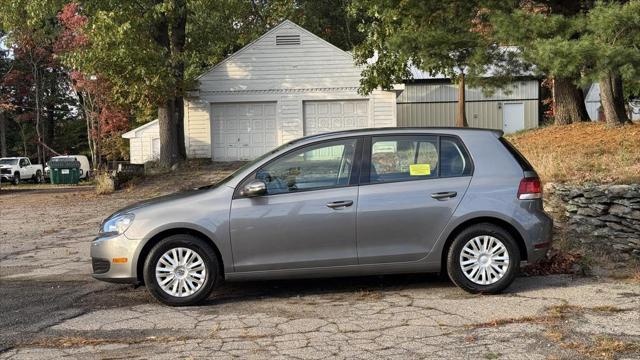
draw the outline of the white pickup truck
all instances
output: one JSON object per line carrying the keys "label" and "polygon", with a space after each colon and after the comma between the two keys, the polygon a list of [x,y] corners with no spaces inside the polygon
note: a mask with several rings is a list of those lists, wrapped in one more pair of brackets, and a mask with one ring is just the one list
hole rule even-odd
{"label": "white pickup truck", "polygon": [[5,158],[0,158],[0,181],[9,181],[16,185],[25,180],[31,180],[37,183],[43,182],[43,166],[39,164],[31,164],[29,158],[25,157],[7,157]]}

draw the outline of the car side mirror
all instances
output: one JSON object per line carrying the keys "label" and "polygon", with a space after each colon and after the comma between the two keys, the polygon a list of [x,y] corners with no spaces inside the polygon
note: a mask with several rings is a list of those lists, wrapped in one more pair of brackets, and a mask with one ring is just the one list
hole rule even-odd
{"label": "car side mirror", "polygon": [[243,188],[240,193],[241,196],[250,197],[255,197],[260,196],[266,194],[267,189],[265,181],[260,180],[253,180],[246,184]]}

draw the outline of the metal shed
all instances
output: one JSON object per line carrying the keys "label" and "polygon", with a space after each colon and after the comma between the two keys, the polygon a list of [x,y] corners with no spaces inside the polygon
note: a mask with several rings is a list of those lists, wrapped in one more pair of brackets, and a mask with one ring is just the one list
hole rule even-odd
{"label": "metal shed", "polygon": [[[524,77],[506,86],[504,90],[499,90],[490,95],[483,93],[482,89],[466,87],[466,105],[467,119],[471,127],[498,129],[510,133],[526,129],[538,127],[541,113],[540,108],[540,83],[538,79]],[[457,86],[448,79],[444,78],[418,78],[414,76],[414,80],[407,82],[404,89],[397,98],[397,126],[417,126],[421,127],[438,126],[455,126],[455,121],[458,92]]]}

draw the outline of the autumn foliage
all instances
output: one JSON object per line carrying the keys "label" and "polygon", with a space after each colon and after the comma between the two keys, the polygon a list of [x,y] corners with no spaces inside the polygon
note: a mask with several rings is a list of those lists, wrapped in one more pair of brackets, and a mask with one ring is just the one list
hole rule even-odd
{"label": "autumn foliage", "polygon": [[[90,148],[92,155],[98,159],[93,165],[98,167],[100,158],[104,156],[108,159],[114,159],[128,156],[119,135],[129,129],[129,111],[124,107],[113,102],[111,94],[112,87],[106,79],[98,74],[88,75],[76,70],[71,70],[69,75],[74,89],[78,94],[84,115],[87,121],[88,135],[90,139]],[[55,48],[59,54],[63,55],[68,52],[81,51],[90,44],[85,31],[87,17],[81,14],[81,6],[77,3],[73,2],[65,5],[57,17],[62,29],[57,41]]]}
{"label": "autumn foliage", "polygon": [[87,17],[80,14],[80,4],[73,2],[65,5],[57,17],[63,28],[58,38],[54,48],[57,53],[62,53],[75,50],[86,46],[89,44],[88,37],[84,34],[84,29],[88,21]]}

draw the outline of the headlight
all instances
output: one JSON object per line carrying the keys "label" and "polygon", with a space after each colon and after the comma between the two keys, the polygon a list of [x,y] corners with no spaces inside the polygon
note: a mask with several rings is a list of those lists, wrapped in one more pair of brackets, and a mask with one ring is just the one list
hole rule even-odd
{"label": "headlight", "polygon": [[134,218],[134,214],[121,214],[123,215],[118,215],[106,221],[103,225],[101,231],[102,235],[119,235],[124,233],[128,229],[132,222]]}

